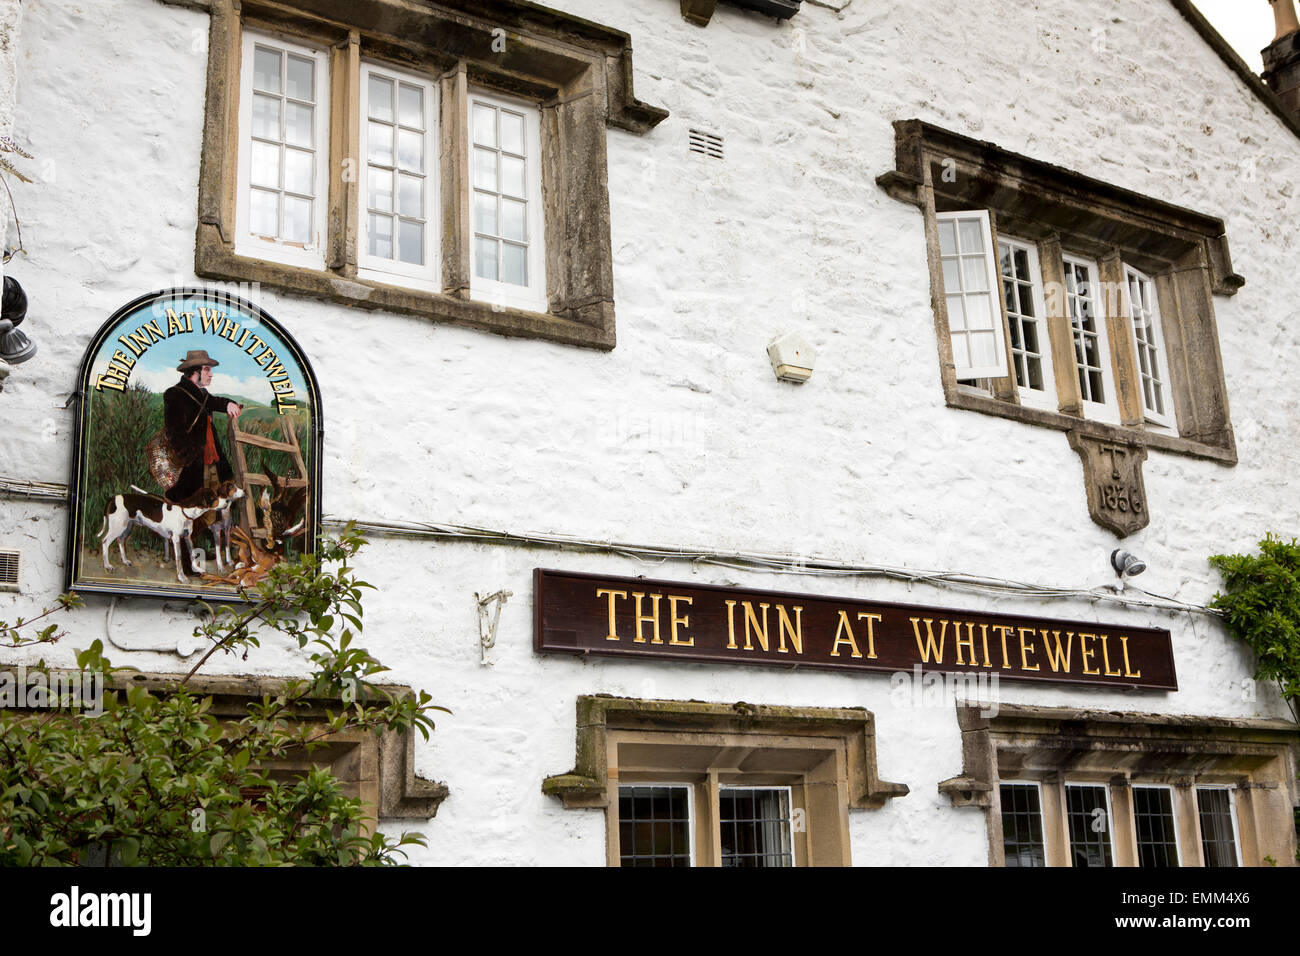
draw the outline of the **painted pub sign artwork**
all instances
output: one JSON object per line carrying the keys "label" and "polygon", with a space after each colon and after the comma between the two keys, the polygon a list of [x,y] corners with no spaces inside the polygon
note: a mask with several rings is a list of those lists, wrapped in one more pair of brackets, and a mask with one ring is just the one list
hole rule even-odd
{"label": "painted pub sign artwork", "polygon": [[312,371],[294,340],[262,309],[217,290],[173,289],[145,295],[120,309],[96,334],[83,359],[78,384],[79,413],[68,562],[69,590],[233,600],[262,580],[276,563],[314,548],[319,522],[320,400]]}

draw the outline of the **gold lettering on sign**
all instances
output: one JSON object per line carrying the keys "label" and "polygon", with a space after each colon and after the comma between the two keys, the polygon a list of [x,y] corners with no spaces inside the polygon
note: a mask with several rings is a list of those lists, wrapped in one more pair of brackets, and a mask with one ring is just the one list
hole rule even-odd
{"label": "gold lettering on sign", "polygon": [[693,636],[683,640],[678,639],[678,624],[684,628],[689,627],[689,615],[677,616],[677,602],[682,601],[689,606],[694,603],[691,597],[676,595],[669,595],[670,631],[670,637],[669,644],[676,646],[694,646],[694,640]]}
{"label": "gold lettering on sign", "polygon": [[119,391],[125,391],[127,382],[136,360],[118,349],[114,351],[105,372],[98,376],[95,387],[96,391],[102,391],[105,386]]}
{"label": "gold lettering on sign", "polygon": [[[1066,631],[1066,641],[1063,649],[1061,643],[1061,632],[1042,630],[1041,633],[1045,650],[1049,665],[1054,673],[1062,671],[1069,673],[1070,667],[1070,662],[1074,632]],[[1055,653],[1053,653],[1053,643],[1048,643],[1049,632],[1052,637],[1055,648]]]}
{"label": "gold lettering on sign", "polygon": [[830,653],[831,657],[838,657],[841,644],[847,645],[850,649],[852,658],[859,658],[863,656],[859,649],[854,636],[851,622],[846,611],[838,610],[839,619],[836,636]]}
{"label": "gold lettering on sign", "polygon": [[201,328],[204,333],[215,334],[219,334],[221,326],[227,318],[226,314],[218,312],[215,308],[209,309],[210,308],[199,307],[198,312],[200,319]]}
{"label": "gold lettering on sign", "polygon": [[744,627],[745,631],[744,650],[753,650],[751,639],[751,621],[754,633],[763,651],[769,651],[768,626],[768,611],[771,605],[761,602],[760,607],[762,613],[761,630],[759,620],[750,602],[741,602],[745,613]]}
{"label": "gold lettering on sign", "polygon": [[963,639],[961,635],[962,622],[958,621],[955,625],[956,664],[963,665],[967,663],[963,656],[963,646],[969,654],[971,664],[977,664],[974,647],[974,623],[966,622],[967,637]]}
{"label": "gold lettering on sign", "polygon": [[146,341],[140,342],[134,334],[129,333],[126,335],[119,335],[117,339],[127,346],[135,357],[141,357],[150,344]]}
{"label": "gold lettering on sign", "polygon": [[1096,669],[1089,669],[1088,664],[1089,659],[1095,655],[1095,649],[1089,648],[1084,639],[1089,639],[1096,640],[1096,635],[1091,633],[1080,632],[1078,636],[1080,641],[1081,653],[1083,662],[1082,667],[1082,673],[1089,675],[1100,675],[1100,671]]}
{"label": "gold lettering on sign", "polygon": [[1120,639],[1124,661],[1124,676],[1137,679],[1141,679],[1141,671],[1132,672],[1130,667],[1127,643],[1130,637],[1126,636],[1121,636]]}
{"label": "gold lettering on sign", "polygon": [[1032,645],[1033,638],[1036,632],[1035,628],[1019,628],[1018,632],[1020,640],[1021,662],[1021,669],[1025,671],[1038,671],[1041,667],[1037,664],[1030,665],[1028,661],[1028,656],[1034,653],[1036,649]]}
{"label": "gold lettering on sign", "polygon": [[616,596],[626,599],[628,592],[608,589],[597,589],[595,593],[598,598],[603,595],[608,596],[608,633],[605,640],[618,641],[619,637],[616,630],[615,601]]}
{"label": "gold lettering on sign", "polygon": [[946,618],[940,620],[940,633],[937,646],[934,637],[932,619],[923,619],[926,629],[926,639],[923,645],[918,624],[923,620],[918,618],[910,618],[919,652],[923,663],[943,663],[944,643],[949,622]]}
{"label": "gold lettering on sign", "polygon": [[788,632],[796,654],[803,654],[802,628],[801,623],[802,606],[794,606],[795,621],[792,627],[787,611],[783,605],[777,604],[778,622],[779,653],[788,653],[786,645],[786,636]]}
{"label": "gold lettering on sign", "polygon": [[1103,666],[1104,675],[1109,677],[1116,676],[1124,676],[1120,670],[1112,671],[1109,664],[1108,641],[1109,635],[1101,635],[1100,638],[1102,646]]}
{"label": "gold lettering on sign", "polygon": [[1010,667],[1007,645],[1007,634],[1015,629],[1013,627],[1000,625],[993,625],[992,630],[996,632],[1000,632],[1001,638],[1002,663],[1001,667],[1005,669]]}
{"label": "gold lettering on sign", "polygon": [[988,647],[988,635],[989,625],[985,623],[980,624],[981,632],[983,655],[983,666],[987,667],[991,666]]}
{"label": "gold lettering on sign", "polygon": [[646,643],[642,628],[643,623],[650,621],[653,625],[653,636],[649,643],[653,644],[663,644],[660,634],[659,603],[662,597],[659,593],[651,594],[652,608],[651,614],[645,616],[642,612],[642,600],[646,595],[640,592],[632,592],[632,596],[635,602],[635,627],[636,633],[633,640],[634,643]]}
{"label": "gold lettering on sign", "polygon": [[873,613],[862,612],[857,615],[858,620],[866,619],[867,623],[867,628],[868,650],[867,657],[870,659],[876,659],[877,655],[874,648],[874,623],[882,621],[882,615]]}

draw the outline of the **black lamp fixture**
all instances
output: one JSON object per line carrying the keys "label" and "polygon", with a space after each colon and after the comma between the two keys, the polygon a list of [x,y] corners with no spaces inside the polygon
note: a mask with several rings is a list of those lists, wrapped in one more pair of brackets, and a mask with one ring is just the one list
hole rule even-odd
{"label": "black lamp fixture", "polygon": [[26,317],[28,303],[26,295],[20,284],[10,276],[6,275],[3,282],[3,294],[0,303],[0,359],[10,364],[19,364],[33,357],[38,349],[25,333],[16,329]]}

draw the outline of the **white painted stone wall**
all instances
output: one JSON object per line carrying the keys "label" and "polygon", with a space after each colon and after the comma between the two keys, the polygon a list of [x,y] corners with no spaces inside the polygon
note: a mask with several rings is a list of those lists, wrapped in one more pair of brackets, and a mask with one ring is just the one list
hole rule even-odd
{"label": "white painted stone wall", "polygon": [[12,123],[16,88],[18,52],[21,38],[22,5],[21,0],[0,0],[0,135],[8,135]]}
{"label": "white painted stone wall", "polygon": [[[0,136],[8,136],[11,132],[15,102],[17,71],[17,58],[21,35],[22,5],[21,0],[0,0]],[[0,252],[8,248],[8,231],[11,227],[12,214],[7,197],[0,197]],[[4,276],[5,264],[0,261],[0,280]],[[0,387],[6,378],[4,371],[0,371]]]}
{"label": "white painted stone wall", "polygon": [[[264,290],[261,302],[305,347],[323,387],[326,436],[323,499],[326,515],[395,521],[424,520],[669,545],[816,555],[842,561],[968,572],[1085,590],[1114,580],[1106,561],[1117,541],[1088,518],[1078,458],[1057,432],[945,407],[940,385],[920,212],[887,197],[873,181],[893,164],[892,120],[914,117],[1225,219],[1242,292],[1214,300],[1241,464],[1233,468],[1153,451],[1144,469],[1153,523],[1123,544],[1149,561],[1142,588],[1202,604],[1218,586],[1206,555],[1250,548],[1266,530],[1296,534],[1296,384],[1286,372],[1300,349],[1300,273],[1295,269],[1299,143],[1166,2],[1127,0],[849,3],[840,13],[811,3],[789,24],[722,6],[706,30],[681,21],[676,0],[551,0],[552,5],[633,35],[637,95],[673,114],[648,136],[608,131],[619,346],[609,354],[432,325],[410,317],[350,310]],[[1181,689],[1174,695],[1002,684],[1005,701],[1209,716],[1285,717],[1269,687],[1248,700],[1249,656],[1205,616],[978,595],[880,580],[771,574],[542,549],[378,539],[364,556],[364,575],[381,588],[368,603],[366,641],[400,680],[455,711],[417,751],[418,771],[452,787],[415,860],[443,864],[603,864],[604,822],[600,811],[568,811],[539,791],[542,778],[573,766],[575,697],[586,694],[869,708],[877,715],[880,775],[913,788],[882,810],[851,813],[854,863],[983,865],[988,855],[981,812],[952,809],[935,785],[962,769],[953,707],[912,709],[890,700],[889,677],[540,657],[531,651],[531,570],[538,566],[1170,628]],[[16,132],[51,175],[20,192],[29,257],[11,265],[32,299],[29,327],[42,353],[12,374],[0,399],[0,475],[66,482],[75,421],[66,405],[87,340],[118,306],[149,289],[191,282],[206,53],[206,15],[145,0],[27,0],[23,26]],[[3,618],[40,606],[61,591],[66,512],[47,503],[0,501],[0,545],[25,552],[25,591],[0,597]],[[114,633],[164,643],[189,630],[182,611],[137,598],[114,607]],[[764,347],[776,333],[800,331],[820,353],[815,377],[801,388],[775,382]],[[475,593],[511,588],[491,667],[480,667]],[[282,674],[301,666],[295,649],[274,640],[247,659],[215,662],[226,673]],[[104,635],[110,600],[90,596],[57,659]],[[692,125],[726,136],[726,161],[709,161],[685,149]],[[176,654],[112,652],[113,659],[147,670],[177,670]]]}

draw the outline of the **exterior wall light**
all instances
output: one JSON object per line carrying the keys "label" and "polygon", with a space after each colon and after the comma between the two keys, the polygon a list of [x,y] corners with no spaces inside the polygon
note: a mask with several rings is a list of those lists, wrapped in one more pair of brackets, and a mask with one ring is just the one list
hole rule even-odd
{"label": "exterior wall light", "polygon": [[35,355],[37,348],[27,335],[16,328],[25,319],[27,311],[27,298],[20,284],[10,276],[5,276],[3,284],[3,296],[0,302],[0,359],[10,364],[18,364],[26,361]]}
{"label": "exterior wall light", "polygon": [[1137,556],[1125,550],[1116,550],[1111,553],[1110,561],[1122,584],[1125,579],[1139,575],[1147,569],[1147,564]]}

